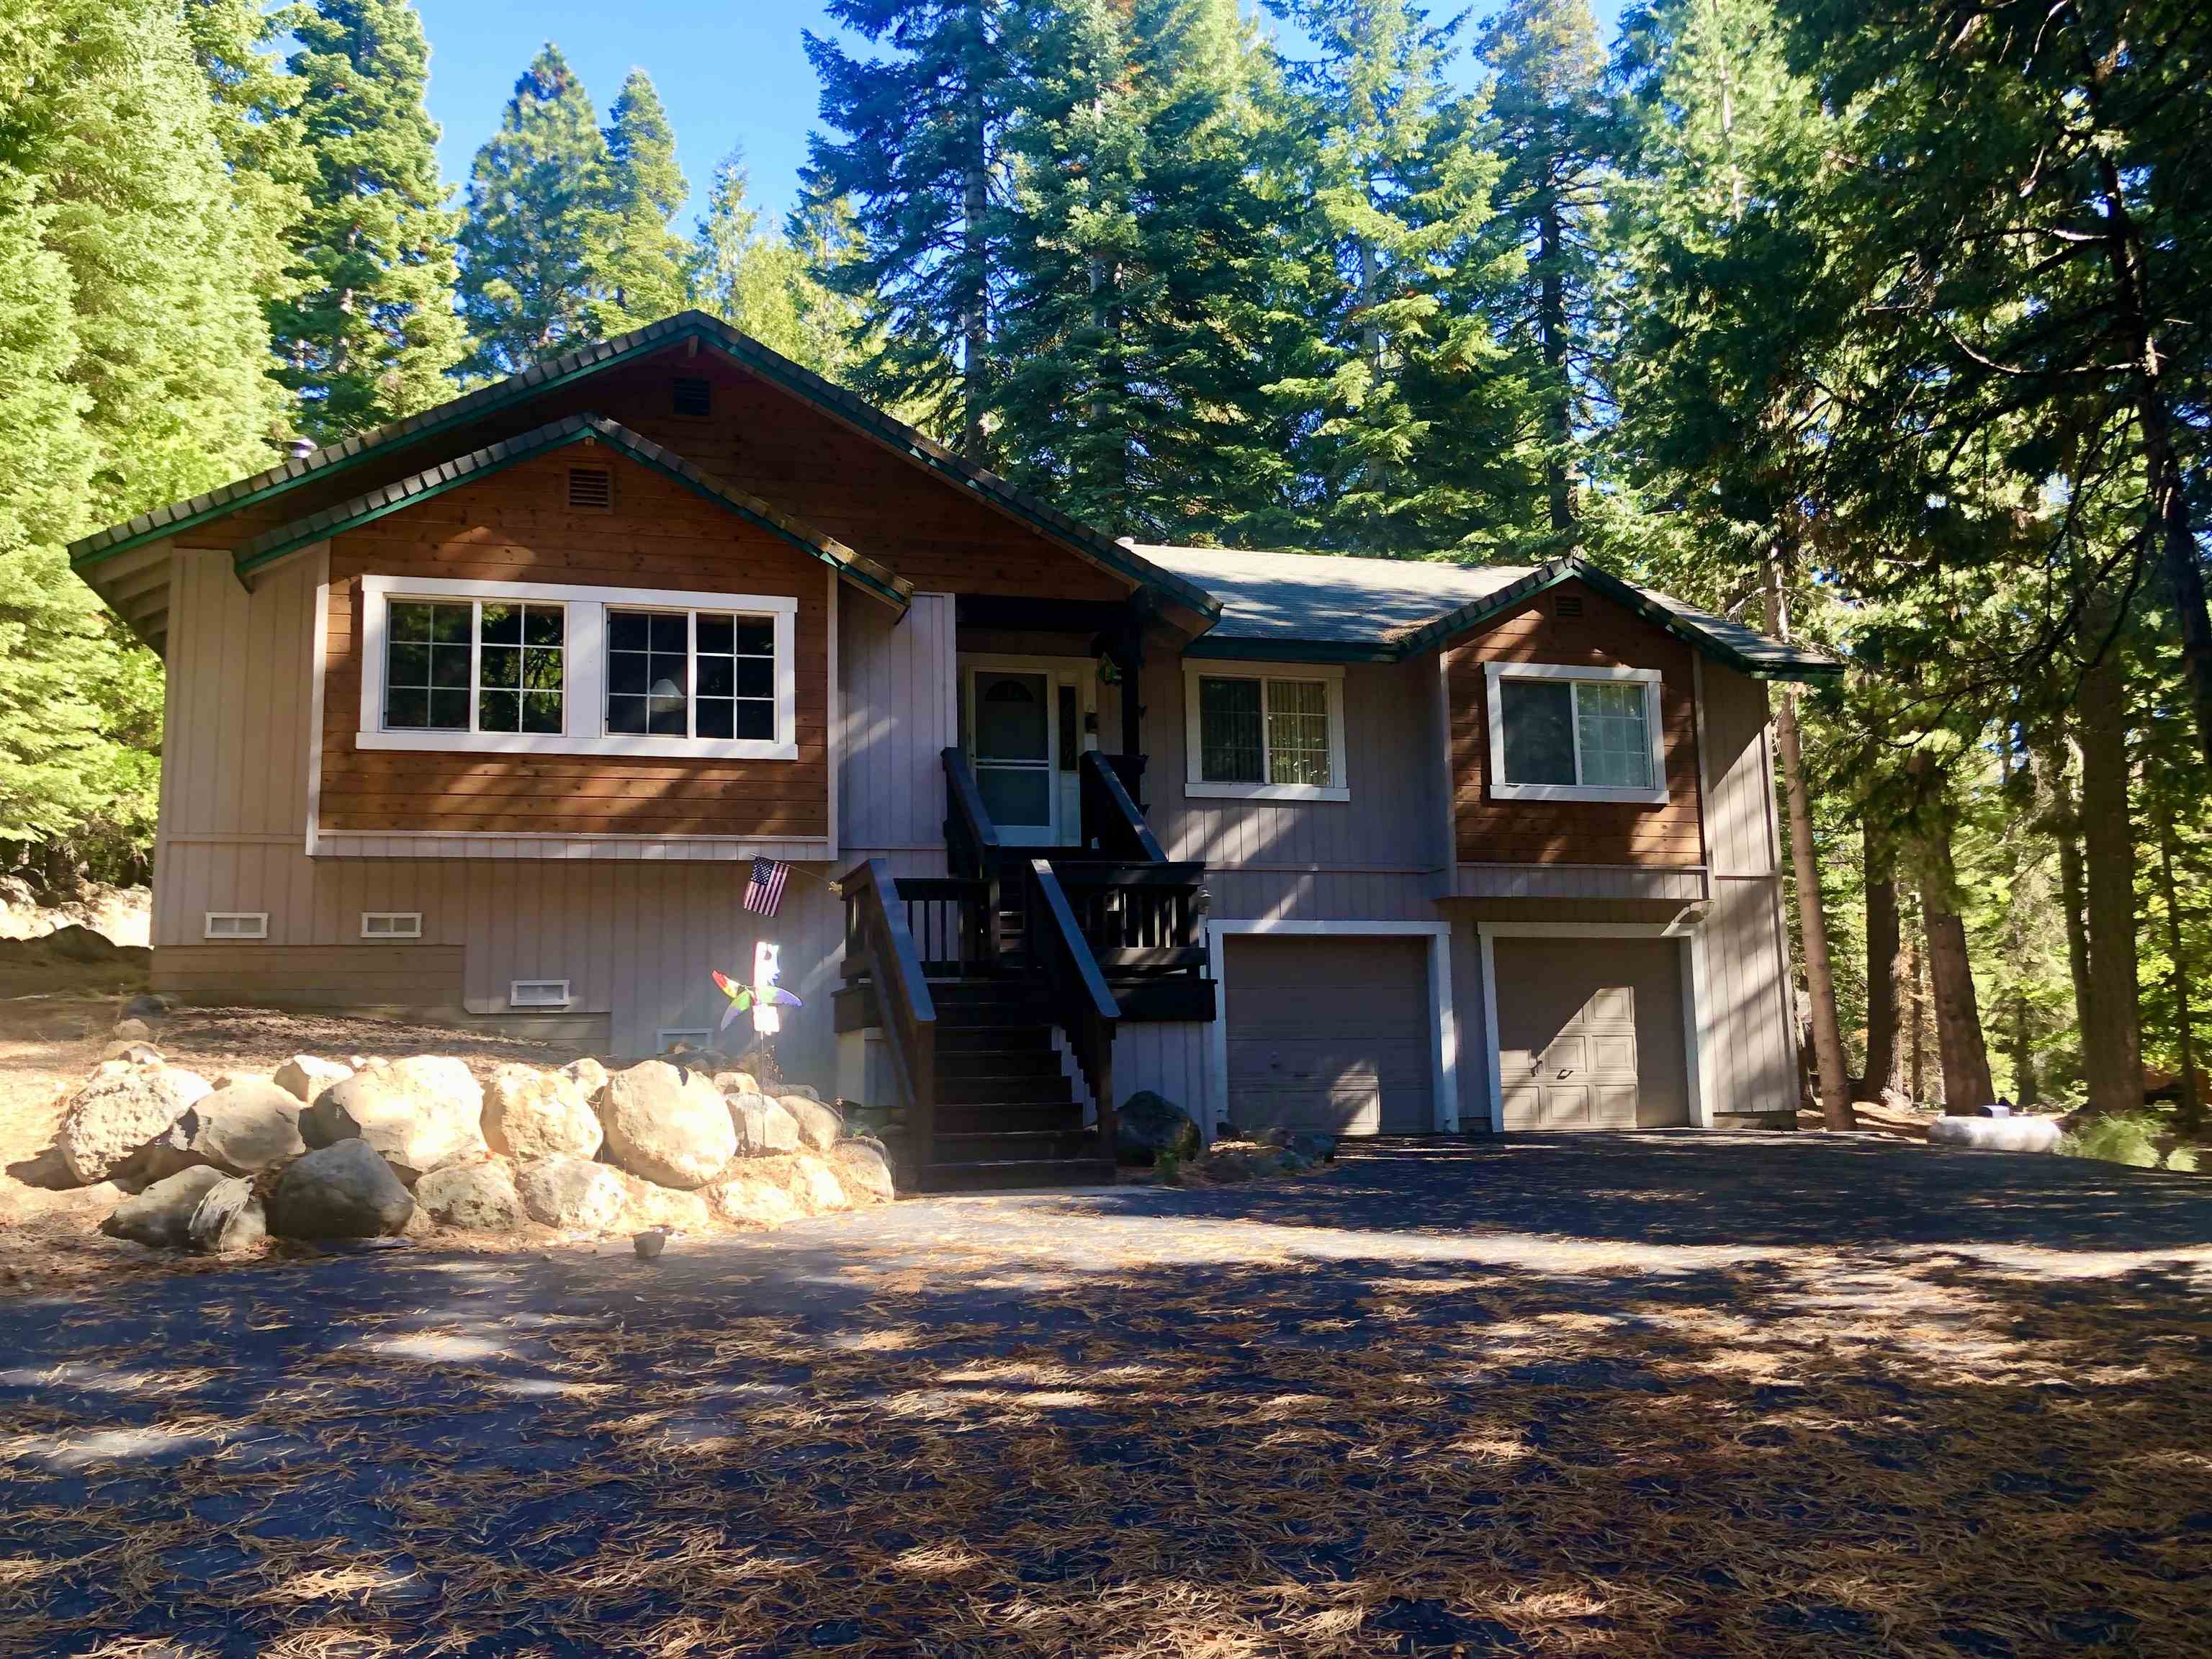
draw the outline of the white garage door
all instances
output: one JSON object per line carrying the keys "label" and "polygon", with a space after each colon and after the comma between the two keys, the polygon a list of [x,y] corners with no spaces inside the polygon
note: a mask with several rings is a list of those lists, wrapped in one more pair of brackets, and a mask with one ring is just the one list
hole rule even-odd
{"label": "white garage door", "polygon": [[1684,1038],[1679,943],[1674,940],[1594,938],[1563,939],[1493,939],[1500,1079],[1507,1130],[1626,1129],[1686,1125],[1691,1121]]}
{"label": "white garage door", "polygon": [[1224,969],[1231,1120],[1243,1127],[1273,1126],[1343,1134],[1425,1133],[1434,1126],[1427,942],[1425,939],[1231,936],[1224,939]]}

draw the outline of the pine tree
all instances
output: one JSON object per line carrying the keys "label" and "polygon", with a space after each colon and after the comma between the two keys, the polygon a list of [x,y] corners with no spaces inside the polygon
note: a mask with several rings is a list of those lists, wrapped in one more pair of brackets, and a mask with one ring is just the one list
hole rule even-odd
{"label": "pine tree", "polygon": [[1588,0],[1515,0],[1487,26],[1478,49],[1493,71],[1492,108],[1506,164],[1494,195],[1498,209],[1514,226],[1527,258],[1523,291],[1504,337],[1528,357],[1540,404],[1540,425],[1534,439],[1545,475],[1548,526],[1555,542],[1571,543],[1577,536],[1577,483],[1581,435],[1596,419],[1593,404],[1600,385],[1595,334],[1604,163],[1612,142],[1603,82],[1604,58]]}
{"label": "pine tree", "polygon": [[689,186],[675,159],[675,136],[657,91],[645,70],[633,68],[623,83],[605,133],[609,159],[611,242],[604,264],[613,301],[630,327],[657,320],[684,307],[690,292],[690,246],[672,228],[672,218],[690,195]]}
{"label": "pine tree", "polygon": [[428,53],[417,14],[408,0],[316,0],[285,13],[283,25],[295,44],[289,66],[302,88],[299,118],[313,170],[306,216],[293,238],[301,291],[271,308],[272,328],[284,382],[301,395],[301,428],[325,443],[416,412],[452,394],[448,374],[470,345],[455,309],[457,214],[449,210],[435,155],[438,129],[424,106]]}
{"label": "pine tree", "polygon": [[258,0],[184,0],[181,19],[216,106],[216,134],[230,173],[232,196],[244,223],[242,240],[254,288],[271,307],[296,293],[300,283],[294,267],[294,238],[307,210],[314,164],[307,151],[298,106],[303,88],[273,52],[285,29],[285,14],[267,12]]}
{"label": "pine tree", "polygon": [[705,212],[698,218],[691,256],[696,304],[805,367],[842,385],[866,350],[867,307],[816,280],[813,270],[835,265],[844,256],[838,243],[850,235],[834,204],[811,209],[804,203],[781,235],[762,232],[758,211],[749,204],[747,174],[741,151],[733,151],[715,169]]}
{"label": "pine tree", "polygon": [[929,422],[972,460],[987,459],[986,415],[994,367],[993,306],[1004,274],[1005,240],[994,228],[994,185],[1000,181],[1009,88],[1002,37],[1007,0],[830,0],[830,17],[872,45],[889,44],[892,57],[856,58],[832,39],[807,33],[805,48],[822,82],[821,118],[837,137],[815,136],[805,182],[811,201],[849,204],[860,238],[855,255],[817,270],[820,281],[851,299],[880,303],[884,329],[861,366],[860,389],[882,400],[927,410]]}
{"label": "pine tree", "polygon": [[478,150],[472,168],[461,244],[465,259],[460,289],[465,317],[479,343],[474,365],[486,374],[512,374],[563,349],[619,331],[627,320],[613,295],[609,152],[587,94],[558,49],[549,42],[520,77],[498,131]]}
{"label": "pine tree", "polygon": [[1410,0],[1283,0],[1282,9],[1321,49],[1301,75],[1300,125],[1318,135],[1307,154],[1325,264],[1319,281],[1317,362],[1279,389],[1320,410],[1310,466],[1327,482],[1322,540],[1360,550],[1410,552],[1509,545],[1530,518],[1534,486],[1521,434],[1530,422],[1529,385],[1490,331],[1519,274],[1517,251],[1495,231],[1489,203],[1503,173],[1479,97],[1455,93],[1445,75],[1459,20],[1437,27]]}

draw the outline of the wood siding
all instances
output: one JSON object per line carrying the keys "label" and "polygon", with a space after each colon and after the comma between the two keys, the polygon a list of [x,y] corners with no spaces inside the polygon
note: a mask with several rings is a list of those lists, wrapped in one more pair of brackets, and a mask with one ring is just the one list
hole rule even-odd
{"label": "wood siding", "polygon": [[[828,837],[830,591],[828,570],[817,560],[659,473],[596,447],[615,474],[612,512],[572,510],[563,494],[571,452],[542,454],[483,481],[462,486],[336,538],[331,544],[319,826],[337,834],[441,833]],[[357,750],[362,646],[359,576],[368,574],[690,590],[797,597],[795,641],[797,760],[715,761]]]}
{"label": "wood siding", "polygon": [[840,843],[848,862],[877,853],[921,852],[943,854],[945,807],[942,750],[958,743],[956,690],[957,630],[952,595],[918,592],[906,617],[898,621],[885,606],[855,603],[841,607]]}
{"label": "wood siding", "polygon": [[[1478,633],[1452,644],[1447,656],[1456,858],[1462,863],[1616,865],[1686,867],[1705,861],[1700,824],[1693,665],[1691,648],[1578,582],[1568,582],[1535,597]],[[1668,801],[1661,805],[1565,801],[1492,799],[1486,665],[1492,661],[1656,669],[1662,673],[1661,709]],[[1581,600],[1581,616],[1562,617],[1556,613],[1561,598]]]}

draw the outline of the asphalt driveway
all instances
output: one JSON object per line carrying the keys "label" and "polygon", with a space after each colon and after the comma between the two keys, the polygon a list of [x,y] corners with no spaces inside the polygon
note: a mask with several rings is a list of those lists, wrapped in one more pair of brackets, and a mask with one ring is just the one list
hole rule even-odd
{"label": "asphalt driveway", "polygon": [[0,1303],[0,1651],[266,1654],[603,1652],[1250,1655],[1364,1653],[2205,1653],[2212,1635],[2212,1181],[2067,1161],[1953,1153],[1869,1139],[1682,1134],[1370,1150],[1316,1177],[1261,1188],[927,1200],[666,1253],[485,1256],[413,1250],[133,1281],[107,1292]]}

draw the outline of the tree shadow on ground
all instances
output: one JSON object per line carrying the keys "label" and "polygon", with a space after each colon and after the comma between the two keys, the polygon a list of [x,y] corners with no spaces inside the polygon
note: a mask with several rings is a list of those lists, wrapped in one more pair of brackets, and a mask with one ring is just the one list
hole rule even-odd
{"label": "tree shadow on ground", "polygon": [[908,1205],[662,1259],[387,1255],[138,1283],[126,1295],[21,1304],[0,1376],[0,1443],[11,1479],[0,1522],[0,1624],[20,1650],[234,1653],[1633,1654],[2205,1652],[2212,1558],[2212,1316],[2202,1295],[2212,1208],[2185,1190],[2039,1171],[1994,1197],[1953,1173],[1881,1163],[1834,1191],[1850,1159],[1786,1151],[1703,1158],[1642,1140],[1632,1146],[1377,1154],[1314,1180],[1233,1191],[1105,1193]]}

